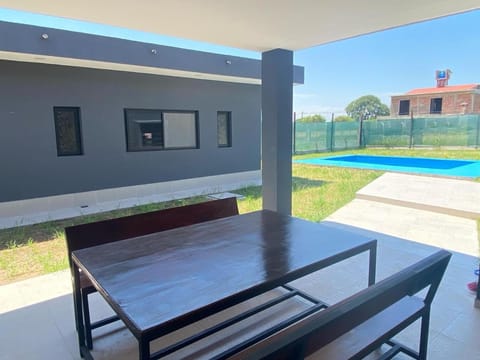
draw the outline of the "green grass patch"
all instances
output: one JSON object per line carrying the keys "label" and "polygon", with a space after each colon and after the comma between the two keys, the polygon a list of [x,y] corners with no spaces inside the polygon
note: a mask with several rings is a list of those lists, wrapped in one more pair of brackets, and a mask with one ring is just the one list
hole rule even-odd
{"label": "green grass patch", "polygon": [[462,159],[469,160],[480,160],[480,151],[473,149],[462,149],[456,150],[436,148],[434,149],[399,149],[377,148],[368,148],[364,149],[355,149],[342,151],[330,152],[314,153],[294,156],[295,159],[301,159],[317,157],[324,157],[351,154],[381,155],[390,156],[423,157],[428,158]]}
{"label": "green grass patch", "polygon": [[36,224],[0,230],[0,284],[3,284],[68,268],[68,263],[64,229],[68,226],[115,218],[178,206],[201,202],[207,199],[202,196],[137,206],[135,207],[88,215],[62,220],[52,221]]}
{"label": "green grass patch", "polygon": [[[0,230],[0,284],[6,283],[68,268],[64,229],[67,226],[108,219],[205,201],[204,196],[190,198],[140,206],[113,211],[32,225]],[[384,172],[367,170],[294,164],[293,169],[292,194],[292,211],[294,216],[314,221],[321,221],[353,199],[357,191],[381,175]],[[312,154],[295,156],[296,159],[347,154],[364,154],[398,156],[427,157],[480,160],[480,151],[465,150],[419,149],[370,149],[353,150],[331,153]],[[234,191],[246,197],[238,202],[240,212],[245,213],[261,209],[262,205],[261,187],[250,187]],[[480,220],[478,224],[480,234]]]}

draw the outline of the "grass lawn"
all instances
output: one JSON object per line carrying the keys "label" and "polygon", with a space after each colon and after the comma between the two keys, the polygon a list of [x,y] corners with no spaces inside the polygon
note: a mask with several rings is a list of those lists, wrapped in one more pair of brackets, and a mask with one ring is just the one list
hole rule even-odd
{"label": "grass lawn", "polygon": [[[64,233],[63,230],[66,226],[111,218],[203,201],[207,198],[201,196],[182,200],[139,206],[134,208],[126,209],[27,226],[0,230],[0,285],[27,278],[68,268]],[[377,171],[330,167],[322,167],[293,164],[293,215],[313,221],[320,221],[353,199],[356,192],[382,174],[383,172]],[[480,151],[462,150],[450,150],[366,149],[341,152],[334,152],[335,155],[350,153],[375,154],[379,155],[433,157],[465,159],[480,159]],[[261,187],[249,187],[235,191],[245,196],[244,200],[239,201],[239,209],[241,213],[257,210],[261,208]],[[296,158],[305,158],[319,156],[329,156],[333,153],[324,153],[296,156]]]}

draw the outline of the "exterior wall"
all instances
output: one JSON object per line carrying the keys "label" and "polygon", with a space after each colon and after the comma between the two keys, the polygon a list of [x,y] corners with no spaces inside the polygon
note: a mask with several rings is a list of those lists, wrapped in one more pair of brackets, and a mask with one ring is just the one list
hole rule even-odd
{"label": "exterior wall", "polygon": [[[399,104],[401,100],[410,100],[410,111],[413,111],[414,115],[430,114],[430,107],[431,99],[436,98],[442,98],[442,114],[480,113],[480,94],[471,91],[469,92],[459,92],[443,93],[419,95],[407,95],[393,96],[391,102],[391,116],[398,116],[399,108]],[[460,104],[465,103],[467,104],[465,108]]]}
{"label": "exterior wall", "polygon": [[261,170],[250,171],[180,180],[169,181],[165,182],[108,189],[22,200],[4,202],[0,202],[0,229],[84,215],[130,207],[145,204],[166,201],[194,196],[213,194],[221,194],[225,196],[224,192],[247,186],[256,186],[261,185]]}
{"label": "exterior wall", "polygon": [[480,113],[480,94],[478,93],[474,93],[472,97],[472,112],[475,113]]}
{"label": "exterior wall", "polygon": [[[260,169],[260,86],[121,72],[18,62],[0,61],[0,164],[1,168],[0,185],[0,202],[10,201],[123,187],[240,172],[254,171]],[[165,110],[194,110],[199,112],[199,149],[126,152],[124,108],[160,109]],[[80,106],[82,135],[84,155],[57,157],[53,106]],[[219,110],[232,111],[232,148],[217,148],[217,120],[216,115]]]}

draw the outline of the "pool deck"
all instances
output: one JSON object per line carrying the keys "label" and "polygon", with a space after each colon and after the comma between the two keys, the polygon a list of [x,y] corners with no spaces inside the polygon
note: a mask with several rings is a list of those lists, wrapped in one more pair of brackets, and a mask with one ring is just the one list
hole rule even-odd
{"label": "pool deck", "polygon": [[379,178],[358,191],[356,195],[357,199],[372,200],[378,202],[408,207],[421,210],[425,210],[472,219],[480,219],[480,183],[471,181],[446,178],[411,175],[387,172]]}

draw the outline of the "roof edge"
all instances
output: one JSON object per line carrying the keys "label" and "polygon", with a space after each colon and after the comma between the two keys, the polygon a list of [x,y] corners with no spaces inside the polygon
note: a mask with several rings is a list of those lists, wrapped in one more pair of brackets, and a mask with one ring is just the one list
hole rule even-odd
{"label": "roof edge", "polygon": [[[0,59],[8,60],[94,68],[196,78],[200,79],[246,83],[261,83],[261,60],[173,47],[162,45],[58,29],[0,21],[0,31],[3,35],[0,39]],[[294,66],[294,84],[304,84],[304,67]]]}

